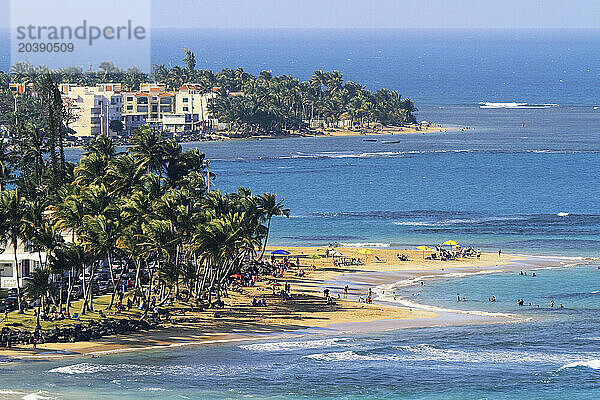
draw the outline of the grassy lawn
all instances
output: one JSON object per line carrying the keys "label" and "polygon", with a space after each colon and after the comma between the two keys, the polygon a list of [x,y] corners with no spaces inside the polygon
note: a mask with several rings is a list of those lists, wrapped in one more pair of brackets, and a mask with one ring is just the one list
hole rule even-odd
{"label": "grassy lawn", "polygon": [[[79,319],[67,319],[56,321],[46,321],[40,320],[42,330],[49,330],[55,327],[62,327],[71,326],[77,324],[86,324],[92,320],[97,321],[101,320],[98,311],[101,310],[107,318],[121,319],[138,319],[143,315],[143,310],[138,310],[135,306],[129,311],[125,311],[118,313],[115,312],[114,307],[110,310],[106,309],[110,302],[111,295],[104,295],[106,296],[97,297],[93,299],[94,312],[88,312],[84,315],[79,315]],[[36,326],[37,317],[33,316],[34,310],[30,309],[21,314],[16,311],[10,312],[8,318],[8,322],[0,322],[0,328],[7,326],[11,328],[23,330],[34,330]],[[70,311],[71,315],[80,312],[83,300],[73,301]],[[181,309],[191,310],[190,304],[176,302],[170,309],[176,308]]]}

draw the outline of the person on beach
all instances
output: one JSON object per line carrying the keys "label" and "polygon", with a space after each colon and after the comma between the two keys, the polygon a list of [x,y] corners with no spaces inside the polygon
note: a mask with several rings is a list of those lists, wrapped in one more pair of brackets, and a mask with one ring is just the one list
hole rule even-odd
{"label": "person on beach", "polygon": [[460,295],[461,294],[457,293],[457,302],[458,302],[462,301],[460,299]]}
{"label": "person on beach", "polygon": [[501,248],[498,252],[498,255],[500,259],[501,257],[502,252]]}
{"label": "person on beach", "polygon": [[3,322],[7,322],[8,320],[8,311],[9,310],[5,309],[4,314]]}
{"label": "person on beach", "polygon": [[346,298],[347,300],[348,296],[348,292],[349,288],[348,285],[345,285],[344,290],[344,298]]}
{"label": "person on beach", "polygon": [[554,302],[552,299],[551,304],[552,309],[554,306]]}

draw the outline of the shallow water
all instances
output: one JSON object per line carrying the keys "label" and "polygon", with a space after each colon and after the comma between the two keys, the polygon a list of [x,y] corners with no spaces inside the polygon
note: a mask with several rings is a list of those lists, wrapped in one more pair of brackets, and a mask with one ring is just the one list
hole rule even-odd
{"label": "shallow water", "polygon": [[[452,294],[458,290],[471,300],[460,304],[461,308],[516,313],[533,319],[523,323],[455,327],[412,329],[359,335],[333,332],[231,344],[213,345],[105,356],[95,359],[72,359],[48,362],[6,363],[1,367],[3,387],[19,393],[15,398],[39,391],[44,395],[64,399],[78,398],[92,389],[96,398],[240,398],[294,398],[298,397],[339,398],[482,398],[506,399],[523,398],[596,398],[600,390],[598,353],[600,320],[600,295],[594,283],[600,273],[597,263],[568,268],[537,270],[537,277],[521,276],[514,272],[443,280],[427,280],[424,287],[404,288],[405,292],[413,289],[421,292],[418,301],[456,308]],[[519,295],[543,306],[539,308],[518,307],[514,301]],[[565,304],[565,309],[550,308],[549,299]],[[496,303],[487,302],[491,287],[498,298]],[[36,376],[35,380],[23,381],[22,376]]]}
{"label": "shallow water", "polygon": [[[372,88],[383,86],[400,89],[418,100],[419,118],[460,128],[441,134],[393,136],[399,143],[364,142],[362,137],[292,139],[184,144],[205,151],[217,176],[215,186],[229,192],[242,185],[257,192],[272,191],[285,198],[293,216],[273,220],[271,244],[323,244],[336,241],[349,245],[368,244],[401,248],[453,240],[484,249],[567,256],[600,256],[600,175],[596,172],[600,161],[600,111],[592,107],[598,99],[596,33],[508,36],[504,33],[475,36],[468,32],[459,40],[443,33],[420,36],[413,42],[397,37],[395,45],[384,39],[382,48],[372,47],[373,40],[363,37],[352,56],[345,53],[348,46],[302,37],[290,48],[289,37],[267,43],[250,36],[241,44],[228,36],[202,45],[205,50],[197,67],[231,66],[232,59],[254,71],[273,66],[275,73],[291,73],[306,78],[314,68],[338,68]],[[509,273],[426,280],[424,285],[397,288],[398,293],[410,301],[447,308],[516,314],[531,320],[514,324],[412,329],[353,335],[326,330],[284,339],[192,347],[51,361],[0,363],[0,398],[119,399],[140,398],[311,398],[508,399],[594,399],[599,397],[600,292],[597,262],[571,268],[539,270],[536,278]],[[480,108],[481,101],[559,104],[541,109]],[[180,60],[178,45],[185,37],[159,43],[155,55]],[[519,297],[540,307],[517,307]],[[74,161],[82,151],[69,148],[68,157]],[[305,56],[317,41],[322,47]],[[456,303],[457,292],[469,301]],[[223,42],[233,51],[220,52]],[[257,43],[268,48],[257,51]],[[436,55],[440,63],[429,62]],[[496,295],[497,302],[486,301]]]}

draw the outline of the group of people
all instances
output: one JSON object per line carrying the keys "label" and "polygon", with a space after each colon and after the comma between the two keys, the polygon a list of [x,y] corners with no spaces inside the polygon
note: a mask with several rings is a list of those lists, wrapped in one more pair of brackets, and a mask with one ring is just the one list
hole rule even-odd
{"label": "group of people", "polygon": [[475,258],[480,259],[482,254],[480,249],[475,249],[472,247],[466,248],[461,248],[460,246],[456,246],[451,250],[445,249],[440,246],[436,246],[436,253],[432,253],[428,259],[447,261],[451,260],[455,260],[458,258]]}
{"label": "group of people", "polygon": [[[40,318],[40,320],[47,321],[52,321],[50,322],[58,321],[71,318],[69,312],[62,308],[59,311],[55,305],[51,309],[48,305],[40,310],[34,310],[33,315]],[[38,314],[39,311],[39,315]]]}
{"label": "group of people", "polygon": [[409,261],[409,259],[407,255],[403,253],[399,253],[396,255],[398,260],[401,261]]}
{"label": "group of people", "polygon": [[335,258],[333,261],[334,266],[340,266],[359,265],[363,265],[364,263],[359,259],[361,258],[343,257],[339,257],[341,258]]}
{"label": "group of people", "polygon": [[266,307],[267,305],[267,301],[265,297],[261,298],[263,299],[257,300],[254,296],[252,299],[252,306],[255,307]]}
{"label": "group of people", "polygon": [[369,288],[367,296],[365,298],[361,297],[363,296],[359,297],[359,302],[367,303],[368,304],[372,304],[373,301],[372,290],[373,289]]}
{"label": "group of people", "polygon": [[[523,276],[527,276],[527,272],[521,271],[520,270],[520,275]],[[536,277],[536,273],[534,271],[531,275],[532,277]]]}

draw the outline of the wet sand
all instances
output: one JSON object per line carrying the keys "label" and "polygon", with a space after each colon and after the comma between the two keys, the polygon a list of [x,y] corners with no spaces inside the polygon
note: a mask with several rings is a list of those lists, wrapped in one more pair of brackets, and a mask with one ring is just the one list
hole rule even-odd
{"label": "wet sand", "polygon": [[[333,265],[333,257],[325,257],[326,247],[277,247],[289,251],[291,261],[300,260],[300,268],[286,271],[279,283],[291,283],[292,299],[283,300],[267,287],[268,276],[254,287],[244,289],[242,293],[231,293],[225,300],[225,309],[186,314],[185,318],[194,318],[193,322],[176,322],[154,330],[132,334],[111,336],[88,342],[41,344],[35,351],[29,346],[0,351],[0,355],[21,358],[45,358],[88,355],[138,350],[245,340],[254,340],[293,333],[300,334],[316,329],[324,329],[331,332],[361,332],[448,325],[505,322],[512,320],[503,316],[478,315],[444,310],[429,310],[378,300],[378,287],[406,279],[413,280],[425,276],[439,276],[486,271],[502,271],[521,268],[525,265],[538,266],[556,264],[556,260],[517,255],[482,254],[481,259],[472,258],[454,261],[425,260],[423,251],[382,248],[371,249],[373,254],[360,254],[360,248],[337,248],[345,257],[361,259],[364,265]],[[268,307],[251,307],[251,297],[267,298]],[[359,302],[360,297],[365,298],[369,288],[374,288],[374,304]],[[322,291],[328,288],[336,304],[327,304]],[[408,254],[410,261],[397,261],[397,253]],[[348,299],[344,299],[343,288],[347,284],[349,288]],[[323,257],[316,259],[308,257],[315,254]],[[301,269],[306,276],[296,276]]]}

